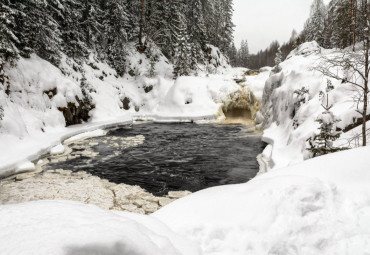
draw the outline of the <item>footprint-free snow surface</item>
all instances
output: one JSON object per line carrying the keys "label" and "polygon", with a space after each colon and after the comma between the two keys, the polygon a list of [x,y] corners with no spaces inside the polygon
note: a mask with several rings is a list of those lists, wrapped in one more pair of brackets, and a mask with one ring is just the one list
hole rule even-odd
{"label": "footprint-free snow surface", "polygon": [[[219,185],[243,183],[248,181],[255,176],[259,169],[256,157],[263,149],[265,145],[251,126],[233,124],[235,125],[209,124],[200,125],[194,124],[140,124],[128,129],[124,128],[111,131],[105,136],[86,141],[89,150],[100,153],[95,157],[83,157],[51,164],[47,168],[54,169],[63,169],[75,171],[86,171],[100,177],[116,183],[123,183],[133,185],[138,185],[156,195],[162,195],[172,190],[188,190],[193,192],[206,188]],[[142,140],[135,146],[122,146],[123,142],[130,138]]]}

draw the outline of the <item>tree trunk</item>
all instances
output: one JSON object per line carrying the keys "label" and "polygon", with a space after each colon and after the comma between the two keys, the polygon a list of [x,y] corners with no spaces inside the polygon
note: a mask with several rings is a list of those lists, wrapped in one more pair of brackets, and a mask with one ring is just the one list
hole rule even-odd
{"label": "tree trunk", "polygon": [[139,35],[139,49],[142,50],[143,48],[143,43],[142,39],[143,35],[144,19],[144,10],[145,0],[141,0],[141,9],[140,18]]}
{"label": "tree trunk", "polygon": [[355,53],[356,36],[356,22],[355,11],[354,0],[351,0],[351,14],[350,12],[351,18],[352,35],[353,52],[354,51]]}
{"label": "tree trunk", "polygon": [[362,133],[363,139],[363,146],[365,146],[367,145],[366,136],[367,126],[366,128],[367,117],[366,119],[367,114],[368,102],[368,96],[369,90],[368,86],[369,68],[369,38],[368,34],[366,39],[365,54],[365,71],[364,90],[364,100],[363,119]]}
{"label": "tree trunk", "polygon": [[367,4],[365,1],[366,7],[365,5],[364,18],[366,18],[367,23],[366,25],[365,44],[364,55],[365,53],[365,62],[364,67],[365,71],[364,88],[364,98],[363,117],[362,134],[363,142],[363,146],[366,146],[367,144],[366,134],[367,128],[366,124],[367,120],[366,118],[367,114],[368,102],[368,96],[369,90],[368,86],[369,70],[369,50],[370,40],[368,16]]}

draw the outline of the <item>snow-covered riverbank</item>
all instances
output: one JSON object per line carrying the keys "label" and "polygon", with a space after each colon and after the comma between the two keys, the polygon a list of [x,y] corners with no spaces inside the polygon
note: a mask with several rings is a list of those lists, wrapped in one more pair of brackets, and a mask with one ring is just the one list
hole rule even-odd
{"label": "snow-covered riverbank", "polygon": [[[103,63],[98,63],[91,59],[91,63],[84,66],[86,81],[91,92],[92,102],[95,108],[89,112],[91,117],[88,123],[65,127],[65,120],[60,109],[78,104],[77,98],[81,98],[81,90],[80,86],[81,74],[73,69],[68,61],[63,60],[61,70],[33,54],[30,59],[21,58],[18,62],[16,67],[10,67],[6,70],[11,86],[7,96],[3,90],[0,93],[0,100],[3,100],[4,117],[0,125],[0,177],[15,173],[34,169],[31,162],[68,138],[77,134],[98,129],[131,124],[134,119],[167,122],[214,121],[224,116],[220,109],[224,105],[238,97],[241,88],[232,79],[242,73],[242,69],[232,70],[226,75],[212,75],[208,77],[188,77],[180,78],[175,81],[168,77],[168,72],[172,67],[163,59],[157,64],[158,76],[154,78],[124,76],[119,78],[113,69]],[[143,56],[137,54],[135,61],[142,62],[144,67],[148,60]]]}

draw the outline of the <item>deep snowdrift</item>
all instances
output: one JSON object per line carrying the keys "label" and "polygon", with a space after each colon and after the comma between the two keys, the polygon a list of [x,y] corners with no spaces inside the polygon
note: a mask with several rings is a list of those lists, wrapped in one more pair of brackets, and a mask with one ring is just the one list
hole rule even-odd
{"label": "deep snowdrift", "polygon": [[196,246],[173,232],[156,219],[134,214],[101,210],[96,206],[64,201],[41,201],[22,204],[0,206],[0,254],[20,254],[57,255],[61,254],[76,255],[90,255],[94,254],[115,255],[123,254],[136,255],[189,255],[200,254]]}
{"label": "deep snowdrift", "polygon": [[226,254],[230,255],[239,254],[344,254],[366,254],[370,252],[370,184],[369,158],[370,148],[362,148],[338,153],[306,161],[292,167],[276,170],[260,176],[245,184],[212,188],[198,192],[175,202],[154,213],[154,216],[170,226],[172,230],[197,242],[202,248],[204,254]]}

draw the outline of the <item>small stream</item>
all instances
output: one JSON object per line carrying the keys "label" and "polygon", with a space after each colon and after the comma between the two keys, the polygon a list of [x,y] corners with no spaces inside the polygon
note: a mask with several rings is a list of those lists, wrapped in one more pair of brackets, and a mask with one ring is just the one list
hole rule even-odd
{"label": "small stream", "polygon": [[[109,131],[106,136],[86,140],[86,146],[95,153],[95,157],[81,157],[64,161],[48,164],[45,169],[68,169],[74,172],[84,171],[116,183],[123,183],[131,185],[137,185],[158,196],[165,195],[168,191],[187,190],[194,192],[206,188],[214,186],[247,182],[257,174],[259,168],[256,158],[263,150],[265,146],[259,135],[252,126],[237,124],[164,124],[144,123],[135,125],[131,128],[122,128]],[[125,140],[131,137],[138,137],[142,141],[133,147],[121,146]],[[75,148],[71,155],[77,154],[81,149]]]}

